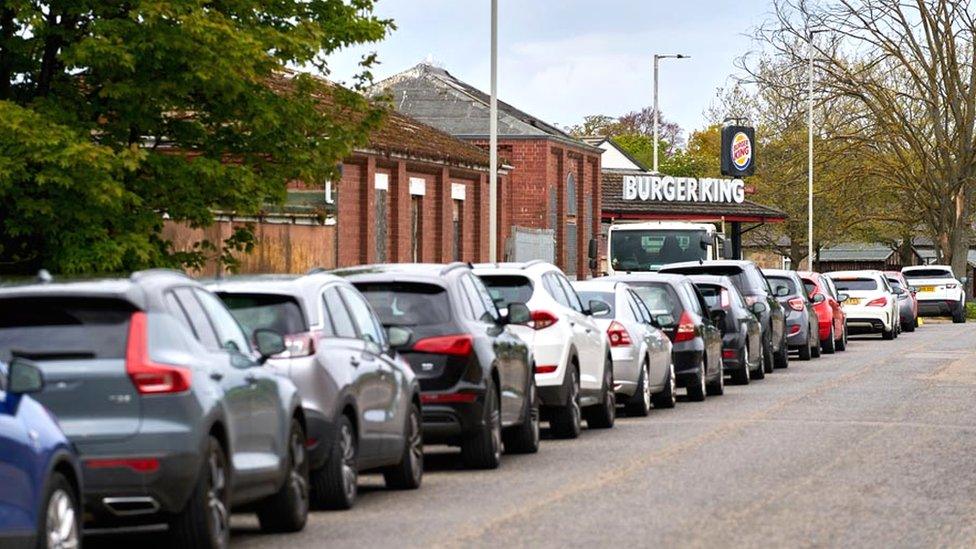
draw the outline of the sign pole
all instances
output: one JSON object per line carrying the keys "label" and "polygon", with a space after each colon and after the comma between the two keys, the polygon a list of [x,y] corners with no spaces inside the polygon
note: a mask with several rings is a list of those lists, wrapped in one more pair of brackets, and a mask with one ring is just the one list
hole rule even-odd
{"label": "sign pole", "polygon": [[489,187],[489,261],[493,263],[497,262],[498,232],[497,220],[498,204],[497,175],[498,163],[497,150],[497,18],[498,0],[491,0],[491,29],[490,92],[490,117],[489,138],[490,160]]}

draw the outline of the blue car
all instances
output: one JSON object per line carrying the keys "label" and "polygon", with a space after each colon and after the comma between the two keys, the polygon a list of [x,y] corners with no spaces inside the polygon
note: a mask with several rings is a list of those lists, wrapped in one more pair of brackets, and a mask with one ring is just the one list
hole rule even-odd
{"label": "blue car", "polygon": [[40,391],[44,385],[43,375],[36,365],[21,358],[13,358],[8,369],[0,362],[0,547],[40,547],[50,549],[72,549],[80,546],[82,510],[79,497],[81,474],[77,455],[51,414],[28,394]]}

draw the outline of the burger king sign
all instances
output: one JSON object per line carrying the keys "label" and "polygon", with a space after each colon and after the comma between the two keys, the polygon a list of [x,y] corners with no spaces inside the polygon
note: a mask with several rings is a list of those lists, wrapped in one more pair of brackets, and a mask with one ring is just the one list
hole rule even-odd
{"label": "burger king sign", "polygon": [[742,177],[753,175],[755,168],[755,153],[754,128],[742,126],[730,126],[723,129],[722,134],[722,149],[721,162],[722,174],[735,177]]}

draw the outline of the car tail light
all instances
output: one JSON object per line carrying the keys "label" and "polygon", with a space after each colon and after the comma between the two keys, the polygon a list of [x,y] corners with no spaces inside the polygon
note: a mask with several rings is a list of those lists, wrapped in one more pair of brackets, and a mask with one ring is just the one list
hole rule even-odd
{"label": "car tail light", "polygon": [[737,358],[737,351],[734,349],[723,349],[722,354],[723,359],[733,359]]}
{"label": "car tail light", "polygon": [[787,302],[790,308],[796,311],[803,311],[805,307],[804,301],[801,298],[795,297],[788,300]]}
{"label": "car tail light", "polygon": [[728,290],[722,289],[721,292],[721,299],[720,304],[722,308],[728,310],[731,306],[731,299]]}
{"label": "car tail light", "polygon": [[529,324],[534,330],[541,330],[549,327],[558,322],[558,318],[554,314],[544,310],[531,311],[531,320]]}
{"label": "car tail light", "polygon": [[422,404],[436,404],[459,403],[469,403],[474,402],[477,398],[477,393],[436,393],[434,394],[421,394],[421,400]]}
{"label": "car tail light", "polygon": [[688,341],[694,339],[696,335],[696,327],[688,311],[684,311],[681,315],[677,329],[676,329],[674,341],[679,342]]}
{"label": "car tail light", "polygon": [[275,358],[294,358],[310,356],[314,354],[316,347],[315,342],[318,338],[319,334],[315,332],[307,332],[303,333],[284,335],[285,351],[275,356]]}
{"label": "car tail light", "polygon": [[790,327],[790,335],[794,335],[800,332],[801,328],[799,325],[794,325]]}
{"label": "car tail light", "polygon": [[135,387],[140,394],[166,394],[183,392],[189,390],[191,382],[191,375],[189,369],[175,366],[154,363],[149,356],[148,345],[148,329],[146,313],[140,311],[132,314],[128,334],[125,362],[126,370]]}
{"label": "car tail light", "polygon": [[757,296],[749,295],[745,295],[743,296],[748,306],[750,306],[750,307],[760,300]]}
{"label": "car tail light", "polygon": [[872,307],[882,307],[886,306],[888,302],[887,297],[883,296],[875,299],[867,303],[867,306]]}
{"label": "car tail light", "polygon": [[471,335],[465,334],[459,334],[457,335],[441,336],[422,339],[416,342],[412,348],[413,351],[435,354],[464,357],[470,355],[473,349],[473,339]]}
{"label": "car tail light", "polygon": [[956,284],[947,284],[943,287],[945,287],[945,289],[955,289],[959,286]]}
{"label": "car tail light", "polygon": [[159,470],[159,461],[155,458],[125,458],[123,459],[93,459],[85,460],[86,467],[93,469],[127,468],[139,473],[151,473]]}
{"label": "car tail light", "polygon": [[558,365],[535,365],[535,374],[546,374],[555,372],[558,368]]}
{"label": "car tail light", "polygon": [[630,346],[632,343],[630,335],[624,326],[619,321],[613,320],[607,330],[607,334],[610,342],[611,347]]}

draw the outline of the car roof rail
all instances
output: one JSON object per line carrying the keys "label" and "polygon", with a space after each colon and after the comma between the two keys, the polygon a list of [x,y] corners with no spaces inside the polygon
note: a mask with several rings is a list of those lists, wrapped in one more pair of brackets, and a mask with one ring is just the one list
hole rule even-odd
{"label": "car roof rail", "polygon": [[166,275],[177,276],[185,278],[190,278],[185,272],[176,269],[164,268],[154,268],[133,272],[129,278],[132,281],[137,281],[150,276],[155,276]]}
{"label": "car roof rail", "polygon": [[308,270],[305,274],[306,276],[324,273],[328,272],[328,269],[327,269],[323,267],[316,266]]}
{"label": "car roof rail", "polygon": [[458,268],[470,268],[470,263],[456,261],[448,264],[444,266],[440,272],[440,275],[443,276],[449,273],[449,272]]}
{"label": "car roof rail", "polygon": [[548,263],[544,260],[540,259],[534,259],[526,262],[522,265],[522,269],[526,269],[533,266],[540,264],[543,264]]}

